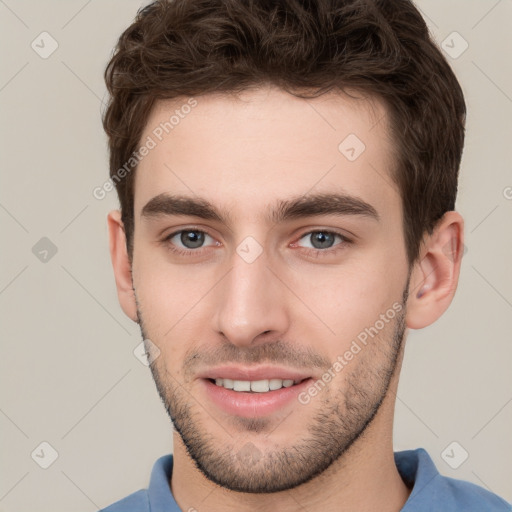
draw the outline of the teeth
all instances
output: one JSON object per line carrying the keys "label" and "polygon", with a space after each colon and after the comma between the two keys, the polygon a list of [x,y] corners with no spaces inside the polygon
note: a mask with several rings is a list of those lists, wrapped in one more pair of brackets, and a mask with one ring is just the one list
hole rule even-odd
{"label": "teeth", "polygon": [[260,393],[281,389],[283,387],[289,387],[301,381],[294,381],[290,379],[267,379],[255,381],[247,381],[227,379],[218,378],[214,380],[216,385],[228,389],[241,392],[248,392],[250,391]]}
{"label": "teeth", "polygon": [[269,386],[270,390],[275,390],[280,389],[283,385],[283,381],[280,379],[270,379],[269,382]]}
{"label": "teeth", "polygon": [[[228,389],[233,389],[234,387],[234,381],[231,379],[223,379],[223,383],[219,384],[224,386],[223,387],[227,388]],[[222,379],[218,379],[221,380],[222,380]]]}
{"label": "teeth", "polygon": [[233,386],[234,391],[240,391],[238,392],[244,391],[246,392],[250,391],[251,386],[251,382],[249,381],[244,381],[235,380],[233,381],[234,385],[234,388]]}

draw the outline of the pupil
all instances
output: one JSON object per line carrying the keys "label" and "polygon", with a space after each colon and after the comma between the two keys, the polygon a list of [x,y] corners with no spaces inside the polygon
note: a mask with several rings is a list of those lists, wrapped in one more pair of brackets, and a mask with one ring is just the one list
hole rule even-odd
{"label": "pupil", "polygon": [[181,233],[181,241],[185,247],[190,248],[196,248],[201,246],[204,242],[204,233],[196,231],[185,231]]}
{"label": "pupil", "polygon": [[321,232],[317,232],[311,235],[311,242],[313,246],[318,249],[327,248],[331,247],[334,241],[334,235],[330,233]]}

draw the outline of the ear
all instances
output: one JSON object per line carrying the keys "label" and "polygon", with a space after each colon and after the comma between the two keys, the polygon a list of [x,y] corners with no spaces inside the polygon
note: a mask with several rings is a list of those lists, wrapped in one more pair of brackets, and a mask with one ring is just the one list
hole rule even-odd
{"label": "ear", "polygon": [[420,255],[412,270],[407,305],[406,323],[408,328],[421,329],[433,323],[446,311],[452,300],[457,287],[464,245],[463,240],[464,221],[460,214],[454,211],[448,211],[438,222],[432,234],[425,237],[421,246]]}
{"label": "ear", "polygon": [[138,322],[137,310],[135,296],[133,289],[130,258],[128,256],[124,226],[121,217],[121,213],[118,209],[110,212],[107,218],[108,223],[110,252],[115,278],[119,302],[125,314],[135,322]]}

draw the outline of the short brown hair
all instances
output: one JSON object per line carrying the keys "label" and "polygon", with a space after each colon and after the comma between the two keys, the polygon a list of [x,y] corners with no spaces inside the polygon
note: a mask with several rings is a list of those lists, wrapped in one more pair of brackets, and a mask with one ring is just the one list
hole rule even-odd
{"label": "short brown hair", "polygon": [[461,87],[443,55],[431,38],[424,20],[410,0],[194,0],[158,0],[139,10],[134,22],[121,36],[105,72],[105,77],[110,99],[102,121],[109,139],[110,177],[115,178],[130,257],[133,251],[134,205],[134,172],[123,173],[123,180],[117,174],[137,149],[151,110],[156,100],[216,93],[233,93],[264,84],[274,85],[298,97],[313,98],[332,91],[356,90],[379,98],[387,107],[396,156],[396,165],[392,178],[399,187],[403,206],[405,243],[410,264],[417,259],[424,232],[430,233],[444,213],[455,208],[458,173],[463,148],[466,108]]}

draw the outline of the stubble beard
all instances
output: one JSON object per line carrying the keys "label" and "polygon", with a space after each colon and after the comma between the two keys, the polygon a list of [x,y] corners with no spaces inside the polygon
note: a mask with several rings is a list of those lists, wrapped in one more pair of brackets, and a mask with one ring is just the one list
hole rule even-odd
{"label": "stubble beard", "polygon": [[[305,483],[320,475],[345,454],[364,433],[375,417],[387,394],[391,380],[396,370],[404,339],[407,292],[407,286],[403,294],[402,307],[388,327],[371,340],[344,370],[347,374],[342,387],[331,392],[325,389],[309,403],[318,410],[310,421],[301,439],[291,439],[289,445],[271,450],[258,447],[258,433],[267,436],[266,445],[273,437],[266,432],[276,428],[271,418],[247,418],[235,417],[225,430],[239,434],[231,437],[226,433],[227,443],[215,438],[208,426],[214,424],[215,430],[220,428],[214,421],[173,376],[169,374],[161,361],[157,360],[150,366],[158,393],[193,462],[206,478],[222,487],[235,491],[247,493],[272,493],[292,489]],[[297,404],[293,412],[278,428],[285,428],[284,423],[291,421],[304,421],[303,408],[310,406]],[[139,323],[144,341],[148,337],[138,304]],[[248,435],[255,443],[244,440],[244,434]],[[335,377],[328,386],[335,385]]]}

